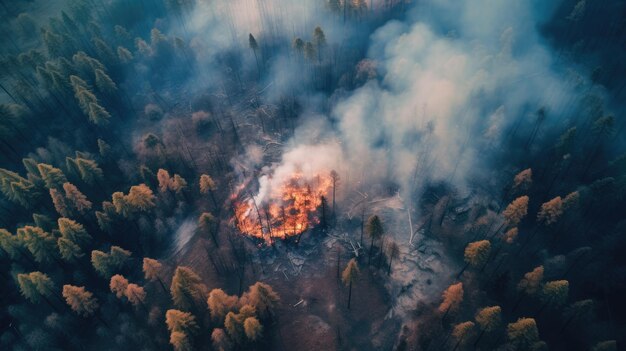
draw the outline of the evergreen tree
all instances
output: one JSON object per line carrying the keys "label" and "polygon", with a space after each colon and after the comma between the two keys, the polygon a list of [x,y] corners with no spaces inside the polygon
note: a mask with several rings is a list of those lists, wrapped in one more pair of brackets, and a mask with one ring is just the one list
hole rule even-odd
{"label": "evergreen tree", "polygon": [[143,305],[146,297],[146,293],[143,287],[136,284],[130,283],[127,287],[125,291],[125,295],[129,302],[134,306]]}
{"label": "evergreen tree", "polygon": [[93,315],[95,313],[99,306],[98,302],[91,292],[87,291],[84,287],[80,287],[71,285],[64,285],[63,288],[62,294],[65,299],[67,303],[73,311],[80,315],[87,316]]}
{"label": "evergreen tree", "polygon": [[252,341],[256,341],[257,340],[261,337],[263,328],[258,319],[254,317],[249,317],[245,319],[244,324],[244,329],[246,337]]}
{"label": "evergreen tree", "polygon": [[507,331],[508,338],[512,346],[519,350],[530,350],[539,340],[539,336],[537,326],[535,320],[532,318],[519,318],[516,322],[508,324]]}
{"label": "evergreen tree", "polygon": [[254,285],[250,286],[248,293],[244,297],[244,304],[248,304],[254,307],[261,317],[266,318],[273,316],[275,309],[280,298],[270,285],[260,282],[256,282]]}
{"label": "evergreen tree", "polygon": [[491,243],[487,240],[483,240],[475,242],[470,243],[465,247],[464,258],[466,263],[474,267],[478,267],[484,265],[489,257],[491,248]]}
{"label": "evergreen tree", "polygon": [[18,236],[24,245],[31,253],[36,261],[41,263],[44,262],[49,262],[55,258],[57,250],[56,243],[54,236],[44,231],[40,227],[26,226],[17,230]]}
{"label": "evergreen tree", "polygon": [[39,272],[32,272],[27,274],[21,273],[17,275],[17,279],[21,294],[32,303],[39,303],[42,298],[45,299],[53,293],[54,287],[54,283],[46,274]]}
{"label": "evergreen tree", "polygon": [[70,205],[80,213],[83,214],[87,211],[91,209],[92,204],[82,192],[80,192],[76,186],[68,182],[63,184],[63,188],[65,192],[65,198]]}
{"label": "evergreen tree", "polygon": [[544,274],[544,270],[543,266],[538,266],[532,271],[525,274],[522,280],[518,283],[517,288],[518,290],[523,292],[529,295],[533,295],[538,292],[541,286],[543,279]]}
{"label": "evergreen tree", "polygon": [[369,218],[366,226],[366,230],[371,239],[368,263],[371,258],[373,251],[373,247],[374,241],[380,239],[384,232],[381,220],[377,215],[374,215]]}
{"label": "evergreen tree", "polygon": [[91,241],[91,237],[84,228],[81,224],[67,218],[58,218],[58,227],[62,238],[65,238],[79,245],[85,245]]}
{"label": "evergreen tree", "polygon": [[442,303],[438,307],[439,312],[446,314],[458,310],[463,300],[464,293],[463,288],[463,283],[459,282],[451,285],[444,291],[443,295],[443,299]]}
{"label": "evergreen tree", "polygon": [[0,228],[0,248],[6,253],[9,258],[13,259],[17,259],[20,255],[20,249],[21,245],[18,236],[12,234],[8,231],[4,229]]}
{"label": "evergreen tree", "polygon": [[130,206],[133,211],[138,212],[148,212],[156,206],[155,201],[155,197],[152,191],[148,186],[144,184],[139,184],[141,185],[132,186],[129,191],[129,194],[125,197],[127,205]]}
{"label": "evergreen tree", "polygon": [[116,93],[117,89],[116,85],[110,77],[102,70],[97,69],[94,71],[95,75],[95,83],[98,90],[107,95],[112,96]]}
{"label": "evergreen tree", "polygon": [[82,158],[76,158],[76,163],[82,180],[86,183],[92,185],[103,179],[103,174],[102,170],[98,166],[98,165],[95,161]]}
{"label": "evergreen tree", "polygon": [[567,301],[569,290],[569,282],[566,280],[559,280],[555,281],[550,281],[545,283],[542,288],[541,294],[541,298],[544,304],[552,306],[557,307],[564,305]]}
{"label": "evergreen tree", "polygon": [[115,294],[117,298],[121,298],[125,296],[126,288],[128,287],[129,283],[127,279],[123,276],[119,274],[116,274],[111,277],[109,286],[111,291],[111,292],[116,293]]}
{"label": "evergreen tree", "polygon": [[188,267],[178,266],[172,279],[170,290],[173,302],[178,307],[184,309],[197,309],[198,303],[205,300],[205,295],[206,289],[199,276],[190,268]]}
{"label": "evergreen tree", "polygon": [[355,259],[353,257],[348,263],[346,267],[342,273],[342,281],[345,285],[349,287],[348,305],[348,309],[350,309],[351,298],[352,284],[356,282],[358,278],[359,272],[358,266]]}
{"label": "evergreen tree", "polygon": [[47,164],[41,163],[37,166],[41,177],[44,181],[48,189],[62,189],[63,184],[67,182],[67,179],[62,171],[59,169]]}
{"label": "evergreen tree", "polygon": [[521,221],[527,214],[529,200],[529,196],[521,196],[513,201],[512,203],[507,206],[503,213],[505,219],[505,223],[509,226],[517,226]]}
{"label": "evergreen tree", "polygon": [[166,312],[166,324],[169,331],[172,332],[176,331],[181,332],[192,335],[196,334],[199,330],[195,317],[191,313],[178,310],[174,309],[171,309]]}
{"label": "evergreen tree", "polygon": [[218,324],[222,324],[227,313],[231,311],[236,307],[238,300],[236,296],[232,296],[228,295],[221,289],[213,289],[210,293],[207,301],[207,305],[210,311],[211,318]]}
{"label": "evergreen tree", "polygon": [[97,250],[93,250],[91,254],[91,261],[94,268],[101,276],[108,278],[123,267],[131,255],[131,252],[123,249],[117,246],[112,246],[109,253],[107,253]]}

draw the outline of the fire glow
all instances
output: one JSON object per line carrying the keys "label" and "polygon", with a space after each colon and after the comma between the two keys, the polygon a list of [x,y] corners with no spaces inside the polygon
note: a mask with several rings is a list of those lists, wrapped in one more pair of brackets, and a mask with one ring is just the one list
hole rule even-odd
{"label": "fire glow", "polygon": [[322,196],[326,197],[332,186],[332,178],[328,175],[316,175],[307,179],[302,172],[298,171],[289,176],[286,180],[272,186],[264,196],[260,194],[254,197],[244,192],[244,186],[234,198],[235,223],[240,232],[253,237],[259,238],[271,243],[275,239],[284,239],[301,234],[314,225],[320,222],[316,212],[322,205]]}

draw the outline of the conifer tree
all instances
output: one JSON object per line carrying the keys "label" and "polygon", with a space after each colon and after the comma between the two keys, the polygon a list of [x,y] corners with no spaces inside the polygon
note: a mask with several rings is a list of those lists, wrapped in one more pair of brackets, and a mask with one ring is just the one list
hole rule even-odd
{"label": "conifer tree", "polygon": [[438,307],[439,312],[446,314],[449,312],[453,312],[457,310],[460,306],[463,300],[464,293],[463,288],[463,284],[461,282],[451,285],[444,291],[443,295],[443,299],[442,303]]}
{"label": "conifer tree", "polygon": [[20,249],[21,245],[18,236],[12,234],[5,229],[0,228],[0,248],[6,253],[9,258],[13,259],[17,259],[20,255]]}
{"label": "conifer tree", "polygon": [[569,282],[565,280],[548,281],[543,285],[541,293],[541,298],[544,304],[552,306],[557,307],[564,305],[567,301],[569,290]]}
{"label": "conifer tree", "polygon": [[229,351],[233,348],[232,343],[223,328],[214,328],[211,337],[213,348],[217,351]]}
{"label": "conifer tree", "polygon": [[39,272],[32,272],[27,274],[21,273],[17,275],[18,284],[22,295],[32,303],[39,303],[42,298],[45,299],[53,293],[54,287],[54,283],[46,274]]}
{"label": "conifer tree", "polygon": [[349,287],[348,304],[348,309],[350,309],[351,298],[352,284],[357,281],[359,273],[358,265],[353,257],[348,263],[346,267],[342,273],[342,280],[344,284]]}
{"label": "conifer tree", "polygon": [[200,216],[198,220],[198,227],[203,235],[210,235],[215,245],[219,246],[216,239],[214,227],[216,223],[216,219],[212,214],[207,212],[203,212]]}
{"label": "conifer tree", "polygon": [[127,279],[123,276],[119,274],[116,274],[111,277],[109,286],[111,291],[111,292],[116,293],[115,294],[117,298],[121,298],[125,296],[126,288],[128,287],[129,283]]}
{"label": "conifer tree", "polygon": [[452,331],[452,335],[457,342],[454,348],[455,349],[469,339],[473,333],[475,325],[472,321],[467,321],[455,325]]}
{"label": "conifer tree", "polygon": [[59,169],[47,164],[41,163],[37,166],[41,177],[44,181],[47,188],[52,189],[62,189],[63,184],[67,182],[67,180],[63,172]]}
{"label": "conifer tree", "polygon": [[146,212],[151,210],[156,206],[155,201],[155,197],[151,189],[147,185],[143,184],[139,184],[131,187],[127,196],[125,196],[126,202],[135,212]]}
{"label": "conifer tree", "polygon": [[538,221],[539,221],[548,225],[552,224],[558,221],[558,220],[563,213],[563,202],[560,196],[558,196],[543,204],[542,205],[537,217]]}
{"label": "conifer tree", "polygon": [[368,263],[371,258],[373,251],[373,247],[374,241],[380,239],[384,232],[381,220],[377,215],[372,215],[368,220],[366,227],[367,234],[371,237],[371,241],[369,253],[369,258]]}
{"label": "conifer tree", "polygon": [[107,253],[97,250],[93,250],[91,254],[91,261],[94,268],[101,276],[108,278],[118,271],[124,266],[126,262],[131,256],[131,252],[123,249],[117,246],[112,246],[109,253]]}
{"label": "conifer tree", "polygon": [[95,124],[99,126],[105,126],[109,124],[109,120],[111,116],[107,110],[96,102],[88,102],[88,108],[87,113],[90,121]]}
{"label": "conifer tree", "polygon": [[163,282],[160,277],[160,275],[162,268],[162,264],[157,260],[145,257],[143,260],[143,270],[145,278],[150,281],[158,281],[165,292],[167,290]]}
{"label": "conifer tree", "polygon": [[166,312],[166,323],[167,327],[170,332],[182,332],[186,334],[192,335],[196,334],[199,330],[195,317],[191,313],[173,309],[171,309]]}
{"label": "conifer tree", "polygon": [[143,287],[136,284],[130,283],[127,287],[124,293],[129,302],[134,306],[143,305],[146,297],[146,293]]}
{"label": "conifer tree", "polygon": [[95,313],[99,306],[98,302],[91,292],[87,291],[84,287],[80,287],[71,285],[64,285],[63,288],[62,294],[65,299],[67,303],[73,311],[80,315],[87,316],[93,315]]}
{"label": "conifer tree", "polygon": [[529,197],[527,196],[521,196],[516,199],[507,206],[503,213],[505,219],[505,223],[509,226],[517,226],[521,221],[527,214],[528,209]]}
{"label": "conifer tree", "polygon": [[26,226],[17,230],[18,236],[23,244],[31,253],[36,261],[40,263],[49,262],[55,258],[57,250],[56,243],[54,236],[44,231],[40,227]]}
{"label": "conifer tree", "polygon": [[244,329],[246,337],[252,341],[256,341],[257,340],[261,337],[263,328],[258,319],[254,317],[249,317],[245,319],[244,324]]}
{"label": "conifer tree", "polygon": [[57,244],[62,259],[63,259],[69,262],[72,262],[84,256],[82,249],[77,244],[66,238],[61,237],[57,239]]}
{"label": "conifer tree", "polygon": [[539,340],[539,336],[537,326],[535,320],[532,318],[519,318],[516,322],[508,324],[507,331],[508,338],[513,347],[514,347],[518,350],[530,350]]}
{"label": "conifer tree", "polygon": [[262,318],[271,318],[273,315],[278,302],[280,298],[270,285],[260,282],[256,282],[254,285],[250,286],[249,290],[243,299],[243,303],[253,306]]}
{"label": "conifer tree", "polygon": [[76,221],[66,218],[59,218],[57,222],[58,222],[58,226],[61,237],[65,238],[81,246],[86,244],[91,241],[91,237],[80,223],[77,223]]}
{"label": "conifer tree", "polygon": [[221,289],[213,289],[210,293],[207,301],[207,305],[210,311],[211,318],[218,324],[222,324],[227,313],[231,311],[236,307],[237,303],[237,297],[228,295]]}
{"label": "conifer tree", "polygon": [[478,267],[484,265],[487,261],[489,257],[491,249],[491,243],[487,240],[482,240],[480,241],[472,242],[467,245],[465,249],[464,256],[465,262],[469,265],[474,267]]}
{"label": "conifer tree", "polygon": [[490,332],[494,331],[499,328],[502,322],[501,310],[501,306],[492,306],[480,309],[476,314],[475,319],[481,329],[481,331],[475,343],[475,347],[478,344],[485,332]]}
{"label": "conifer tree", "polygon": [[92,185],[103,179],[103,174],[102,170],[98,166],[98,165],[95,161],[78,157],[76,159],[76,163],[82,180],[86,183]]}
{"label": "conifer tree", "polygon": [[523,278],[518,284],[517,289],[529,295],[533,295],[538,292],[541,286],[543,279],[544,274],[544,270],[543,266],[538,266],[530,272],[526,273]]}
{"label": "conifer tree", "polygon": [[82,192],[80,192],[76,186],[68,182],[63,184],[63,188],[65,192],[65,198],[70,205],[80,213],[83,214],[87,211],[91,209],[92,204]]}
{"label": "conifer tree", "polygon": [[99,91],[113,97],[117,90],[116,84],[113,81],[102,69],[97,69],[94,71],[95,75],[95,84]]}
{"label": "conifer tree", "polygon": [[172,279],[170,290],[173,302],[178,307],[184,309],[197,309],[199,302],[205,301],[205,296],[206,288],[197,274],[190,267],[178,266]]}
{"label": "conifer tree", "polygon": [[64,217],[69,217],[71,214],[70,209],[69,209],[64,197],[57,189],[51,188],[50,187],[49,191],[54,207],[58,214]]}
{"label": "conifer tree", "polygon": [[518,173],[514,178],[514,182],[513,189],[517,191],[524,191],[530,188],[530,187],[532,183],[532,169],[528,168]]}

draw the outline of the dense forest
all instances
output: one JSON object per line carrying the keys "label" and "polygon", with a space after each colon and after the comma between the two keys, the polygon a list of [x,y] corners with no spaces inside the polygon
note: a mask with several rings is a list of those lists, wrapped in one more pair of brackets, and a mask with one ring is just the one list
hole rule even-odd
{"label": "dense forest", "polygon": [[535,0],[0,0],[0,337],[0,350],[507,350],[617,351],[626,341],[626,193],[625,100],[626,93],[626,2],[619,0]]}

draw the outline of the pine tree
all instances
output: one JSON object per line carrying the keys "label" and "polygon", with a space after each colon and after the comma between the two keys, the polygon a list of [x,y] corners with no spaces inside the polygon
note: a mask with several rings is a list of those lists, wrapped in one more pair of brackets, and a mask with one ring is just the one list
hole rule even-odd
{"label": "pine tree", "polygon": [[528,168],[518,173],[514,178],[514,182],[513,189],[517,191],[524,191],[530,188],[530,187],[532,183],[532,169]]}
{"label": "pine tree", "polygon": [[65,197],[70,205],[80,213],[83,214],[87,211],[91,209],[92,204],[82,192],[80,192],[76,186],[68,182],[63,184],[63,188],[65,192]]}
{"label": "pine tree", "polygon": [[348,305],[348,309],[350,309],[351,298],[352,284],[356,282],[358,278],[359,272],[358,266],[355,259],[353,257],[348,263],[346,267],[342,273],[342,281],[345,285],[349,287]]}
{"label": "pine tree", "polygon": [[490,332],[494,331],[499,328],[502,322],[501,310],[501,306],[492,306],[480,309],[476,314],[475,319],[481,329],[481,331],[475,343],[475,347],[476,346],[485,332]]}
{"label": "pine tree", "polygon": [[506,208],[503,213],[505,219],[505,223],[509,226],[517,226],[521,221],[527,214],[528,209],[529,197],[527,196],[521,196],[516,199],[510,204]]}
{"label": "pine tree", "polygon": [[26,226],[17,230],[18,236],[23,244],[26,246],[33,256],[38,263],[49,262],[55,258],[57,250],[56,243],[54,236],[44,231],[40,227]]}
{"label": "pine tree", "polygon": [[543,280],[544,272],[544,266],[538,266],[532,271],[525,274],[522,280],[518,283],[517,288],[518,290],[523,292],[529,295],[533,295],[538,292],[541,286]]}
{"label": "pine tree", "polygon": [[61,170],[50,165],[41,163],[37,166],[41,177],[44,181],[47,188],[52,189],[62,189],[63,184],[67,182],[67,179]]}
{"label": "pine tree", "polygon": [[95,102],[90,102],[88,105],[88,116],[90,121],[95,124],[99,126],[105,126],[109,124],[109,120],[111,116],[107,110]]}
{"label": "pine tree", "polygon": [[231,342],[228,336],[222,328],[214,328],[211,337],[213,348],[217,351],[230,351],[233,347]]}
{"label": "pine tree", "polygon": [[109,286],[111,291],[111,292],[116,293],[115,294],[117,298],[121,298],[125,296],[126,288],[128,287],[129,283],[127,279],[124,276],[117,274],[111,277]]}
{"label": "pine tree", "polygon": [[209,175],[203,174],[200,178],[199,184],[200,188],[200,192],[203,194],[207,194],[210,192],[217,190],[217,187],[215,182]]}
{"label": "pine tree", "polygon": [[438,307],[439,312],[446,314],[458,310],[463,300],[464,293],[463,288],[463,283],[459,282],[451,285],[444,291],[443,295],[443,299],[442,303]]}
{"label": "pine tree", "polygon": [[71,214],[70,209],[69,209],[64,197],[63,196],[57,189],[51,188],[50,187],[49,191],[54,207],[58,214],[65,217],[69,217]]}
{"label": "pine tree", "polygon": [[95,75],[95,84],[99,91],[113,97],[117,90],[116,84],[113,81],[102,69],[97,69],[94,71]]}
{"label": "pine tree", "polygon": [[455,325],[452,331],[452,335],[457,342],[454,349],[455,349],[465,341],[471,338],[471,336],[473,333],[475,325],[472,321],[467,321]]}
{"label": "pine tree", "polygon": [[18,236],[12,234],[8,231],[4,229],[0,228],[0,248],[7,254],[9,258],[13,259],[17,259],[20,255],[20,249],[21,245]]}
{"label": "pine tree", "polygon": [[117,52],[119,60],[123,63],[127,63],[131,62],[134,58],[132,54],[129,50],[122,46],[117,47]]}
{"label": "pine tree", "polygon": [[210,311],[211,318],[218,324],[222,324],[227,313],[231,311],[236,307],[238,300],[236,296],[232,296],[228,295],[221,289],[213,289],[209,294],[207,301],[207,305]]}
{"label": "pine tree", "polygon": [[566,280],[558,280],[556,281],[552,281],[546,282],[543,286],[541,293],[541,300],[547,305],[558,307],[564,305],[567,301],[569,290],[569,282]]}
{"label": "pine tree", "polygon": [[172,344],[175,351],[193,351],[194,349],[192,345],[189,337],[186,333],[175,331],[170,333],[170,343]]}
{"label": "pine tree", "polygon": [[21,273],[16,275],[21,294],[32,303],[39,303],[43,297],[44,300],[53,293],[54,287],[54,283],[46,274],[39,272],[32,272],[27,274]]}
{"label": "pine tree", "polygon": [[161,192],[165,192],[170,189],[171,178],[168,171],[164,169],[159,169],[157,172],[157,177],[159,184],[159,189]]}
{"label": "pine tree", "polygon": [[131,252],[123,249],[117,246],[112,246],[109,253],[107,253],[97,250],[93,250],[91,254],[91,261],[94,268],[101,276],[108,278],[123,267],[131,255]]}
{"label": "pine tree", "polygon": [[62,294],[65,299],[67,303],[73,311],[80,315],[87,316],[93,315],[95,313],[99,306],[98,302],[91,292],[87,291],[84,287],[80,287],[71,285],[64,285],[63,288]]}
{"label": "pine tree", "polygon": [[101,157],[106,159],[107,158],[110,156],[111,152],[111,146],[102,139],[98,139],[97,142],[99,153]]}
{"label": "pine tree", "polygon": [[76,158],[76,163],[82,180],[86,183],[92,185],[103,179],[103,174],[102,170],[98,166],[98,165],[95,161],[82,158]]}
{"label": "pine tree", "polygon": [[487,261],[489,257],[491,249],[491,243],[487,240],[483,240],[470,243],[466,246],[464,254],[464,258],[466,263],[474,267],[478,267],[484,265]]}
{"label": "pine tree", "polygon": [[511,344],[519,350],[527,350],[531,349],[533,345],[539,341],[539,336],[537,326],[535,320],[532,318],[519,318],[516,322],[508,324],[507,331],[508,338]]}
{"label": "pine tree", "polygon": [[563,202],[560,196],[558,196],[543,204],[542,205],[537,217],[538,221],[539,221],[548,225],[552,224],[558,221],[558,220],[563,213]]}
{"label": "pine tree", "polygon": [[62,259],[63,259],[69,262],[72,262],[84,256],[84,254],[80,246],[70,240],[62,237],[57,239],[57,244]]}
{"label": "pine tree", "polygon": [[260,338],[262,334],[263,328],[258,319],[254,317],[249,317],[245,319],[244,324],[244,329],[246,337],[251,340],[254,341],[258,340]]}
{"label": "pine tree", "polygon": [[197,309],[198,303],[205,300],[205,295],[206,287],[202,284],[201,279],[191,268],[182,266],[177,267],[171,283],[170,290],[173,302],[178,307],[184,309]]}
{"label": "pine tree", "polygon": [[373,247],[374,241],[380,239],[384,232],[381,220],[377,215],[372,215],[368,220],[366,227],[367,234],[370,236],[371,240],[368,263],[371,259],[373,251]]}
{"label": "pine tree", "polygon": [[77,223],[76,221],[66,218],[59,218],[57,222],[58,222],[58,227],[62,237],[72,241],[73,242],[80,245],[85,245],[91,241],[91,237],[80,223]]}
{"label": "pine tree", "polygon": [[258,311],[260,316],[264,318],[271,318],[273,315],[280,298],[270,285],[260,282],[256,282],[254,285],[250,286],[248,293],[244,297],[244,304],[248,304],[254,307]]}
{"label": "pine tree", "polygon": [[183,332],[187,334],[192,335],[196,334],[199,330],[195,317],[191,313],[173,309],[171,309],[166,312],[166,323],[167,327],[170,332]]}
{"label": "pine tree", "polygon": [[127,287],[125,291],[125,295],[129,302],[134,306],[143,305],[146,297],[146,293],[143,287],[136,284],[130,283]]}
{"label": "pine tree", "polygon": [[133,211],[138,212],[146,212],[151,210],[156,206],[155,201],[155,197],[152,191],[148,186],[144,184],[139,184],[141,185],[132,186],[129,191],[129,193],[126,197],[126,203],[131,207]]}

